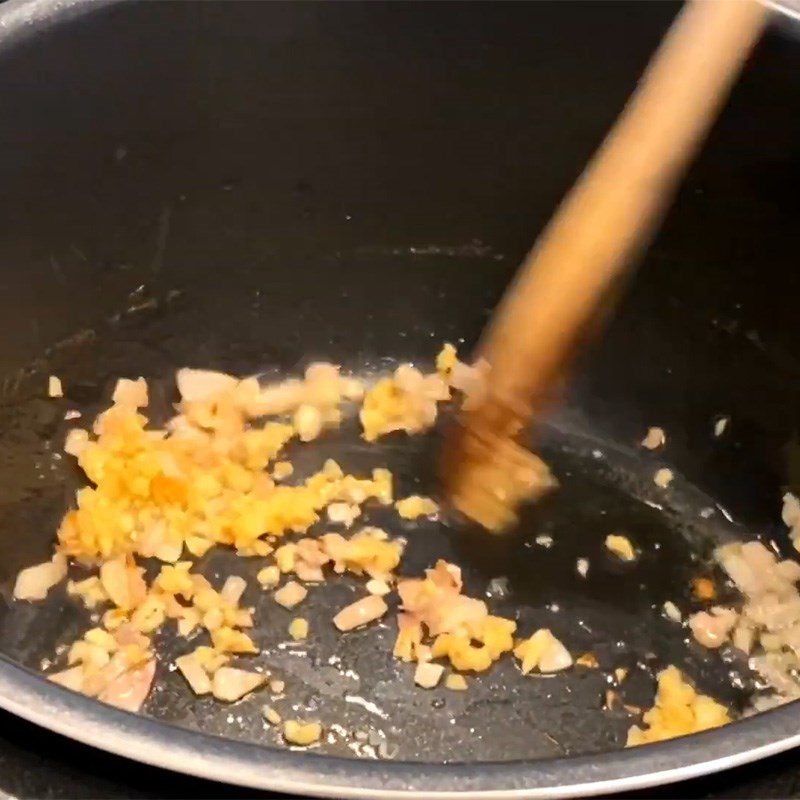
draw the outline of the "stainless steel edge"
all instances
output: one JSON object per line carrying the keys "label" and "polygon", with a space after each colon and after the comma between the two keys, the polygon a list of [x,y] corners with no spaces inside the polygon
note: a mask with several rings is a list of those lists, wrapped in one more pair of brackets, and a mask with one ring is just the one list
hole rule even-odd
{"label": "stainless steel edge", "polygon": [[0,48],[14,44],[27,37],[35,35],[48,26],[91,12],[99,7],[124,0],[5,0],[0,7]]}
{"label": "stainless steel edge", "polygon": [[800,21],[800,0],[761,0],[766,6],[775,12],[796,22]]}
{"label": "stainless steel edge", "polygon": [[531,761],[449,764],[436,764],[348,759],[273,748],[211,736],[120,711],[47,682],[43,678],[4,659],[0,663],[0,707],[41,726],[91,746],[158,767],[251,788],[340,798],[472,797],[499,800],[514,798],[567,798],[634,790],[706,775],[772,755],[800,744],[800,709],[795,703],[712,731],[660,744],[587,756]]}

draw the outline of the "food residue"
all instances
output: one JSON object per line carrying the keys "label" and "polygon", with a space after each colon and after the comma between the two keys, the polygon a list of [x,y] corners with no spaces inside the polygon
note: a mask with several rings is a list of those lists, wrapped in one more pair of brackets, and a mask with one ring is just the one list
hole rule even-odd
{"label": "food residue", "polygon": [[672,621],[678,623],[682,623],[682,615],[680,610],[674,602],[669,600],[664,602],[662,609],[665,616]]}
{"label": "food residue", "polygon": [[696,599],[703,601],[713,600],[716,596],[716,588],[714,583],[709,577],[697,577],[692,580],[692,593]]}
{"label": "food residue", "polygon": [[288,630],[289,634],[293,640],[298,641],[306,639],[309,633],[309,622],[304,618],[298,618],[293,619],[289,626]]}
{"label": "food residue", "polygon": [[387,594],[391,591],[391,587],[385,580],[374,578],[366,582],[365,588],[370,594],[382,596]]}
{"label": "food residue", "polygon": [[59,398],[63,397],[63,388],[61,379],[54,375],[48,377],[48,396],[51,398]]}
{"label": "food residue", "polygon": [[269,706],[264,706],[262,709],[262,714],[264,718],[269,724],[274,725],[278,725],[282,722],[282,718],[280,714],[273,708]]}
{"label": "food residue", "polygon": [[794,545],[795,549],[800,551],[800,501],[793,493],[789,492],[783,495],[782,518],[784,523],[789,529],[789,535]]}
{"label": "food residue", "polygon": [[661,468],[656,471],[653,480],[654,482],[659,488],[666,489],[673,480],[674,476],[673,472],[668,468]]}
{"label": "food residue", "polygon": [[306,723],[296,720],[288,720],[283,723],[283,736],[288,743],[301,746],[308,746],[320,740],[322,733],[322,727],[320,723],[316,722],[310,722]]}
{"label": "food residue", "polygon": [[272,478],[277,481],[283,480],[291,476],[294,472],[294,468],[290,461],[278,461],[273,465],[272,474]]}
{"label": "food residue", "polygon": [[578,657],[575,661],[575,664],[581,666],[588,668],[595,669],[599,667],[599,663],[595,654],[591,652],[587,652]]}
{"label": "food residue", "polygon": [[665,431],[659,427],[650,427],[647,432],[647,433],[641,442],[641,445],[646,448],[652,450],[656,449],[664,445],[666,441]]}
{"label": "food residue", "polygon": [[625,562],[633,561],[636,557],[636,552],[634,547],[630,540],[627,536],[619,534],[609,534],[605,540],[605,547],[618,558]]}

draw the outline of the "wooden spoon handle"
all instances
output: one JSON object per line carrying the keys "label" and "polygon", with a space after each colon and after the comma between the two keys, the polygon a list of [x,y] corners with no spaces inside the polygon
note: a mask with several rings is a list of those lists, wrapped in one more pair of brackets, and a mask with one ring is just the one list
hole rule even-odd
{"label": "wooden spoon handle", "polygon": [[491,367],[487,403],[494,398],[508,409],[523,407],[522,417],[528,416],[547,396],[548,388],[564,369],[582,332],[614,281],[649,240],[688,163],[699,146],[765,24],[768,12],[757,0],[692,0],[681,12],[662,43],[620,118],[525,260],[516,279],[504,297],[480,345],[477,356],[485,358]]}

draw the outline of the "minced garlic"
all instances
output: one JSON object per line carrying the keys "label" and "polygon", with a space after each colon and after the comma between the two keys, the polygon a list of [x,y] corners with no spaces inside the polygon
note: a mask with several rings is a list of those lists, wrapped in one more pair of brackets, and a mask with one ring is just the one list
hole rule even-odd
{"label": "minced garlic", "polygon": [[674,666],[670,666],[658,674],[658,688],[654,707],[644,714],[643,718],[646,728],[632,726],[628,732],[627,747],[659,741],[693,733],[724,725],[732,720],[726,708],[709,697],[699,693],[685,681],[679,670]]}
{"label": "minced garlic", "polygon": [[288,631],[291,637],[296,641],[304,640],[308,637],[309,629],[309,624],[307,620],[303,618],[294,618],[289,626]]}
{"label": "minced garlic", "polygon": [[422,516],[431,516],[439,512],[439,505],[429,498],[416,495],[413,495],[406,498],[399,500],[395,503],[395,507],[402,518],[412,520]]}
{"label": "minced garlic", "polygon": [[544,673],[556,672],[570,667],[573,662],[571,655],[561,642],[547,629],[539,629],[531,637],[518,643],[514,649],[514,654],[521,662],[521,669],[523,674],[527,674],[536,669]]}
{"label": "minced garlic", "polygon": [[445,680],[445,687],[450,690],[457,691],[464,691],[468,689],[467,682],[463,675],[456,673],[450,673]]}

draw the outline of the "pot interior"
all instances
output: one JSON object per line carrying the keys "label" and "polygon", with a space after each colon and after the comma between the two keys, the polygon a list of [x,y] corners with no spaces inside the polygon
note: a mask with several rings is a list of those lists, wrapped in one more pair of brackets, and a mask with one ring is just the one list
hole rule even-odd
{"label": "pot interior", "polygon": [[[59,589],[41,605],[12,604],[9,597],[18,569],[48,558],[58,524],[81,478],[62,450],[67,410],[78,409],[84,423],[108,403],[115,378],[144,376],[151,382],[154,419],[167,414],[175,398],[173,374],[181,365],[283,376],[318,358],[373,372],[407,360],[429,365],[444,340],[468,352],[518,263],[622,106],[677,6],[665,3],[337,4],[333,3],[99,3],[40,32],[0,41],[0,285],[0,429],[1,653],[33,670],[88,626],[86,613]],[[710,549],[719,541],[756,534],[787,544],[779,513],[782,491],[800,483],[796,443],[800,360],[794,299],[800,289],[791,224],[799,211],[800,53],[796,42],[773,30],[759,48],[603,337],[583,359],[564,405],[542,432],[540,445],[563,488],[523,516],[518,530],[502,538],[434,521],[406,530],[376,512],[367,520],[408,536],[404,572],[416,574],[442,556],[460,564],[475,597],[507,577],[508,592],[489,600],[498,613],[516,616],[521,630],[550,627],[573,653],[595,651],[602,667],[548,678],[523,678],[509,659],[471,682],[467,693],[415,689],[411,667],[391,658],[394,623],[340,637],[329,623],[333,610],[353,596],[355,583],[343,578],[315,590],[306,610],[316,635],[301,648],[282,645],[291,614],[254,592],[261,664],[286,679],[299,710],[343,731],[320,749],[352,757],[370,755],[368,747],[416,761],[493,761],[594,753],[621,747],[635,715],[603,708],[609,670],[629,668],[624,701],[645,708],[652,703],[654,669],[676,662],[708,693],[741,710],[753,687],[744,663],[725,663],[661,615],[666,599],[689,608],[691,579],[705,570]],[[165,633],[159,645],[165,657],[144,713],[162,721],[274,747],[279,737],[263,723],[258,696],[231,708],[194,695],[166,662],[186,645]],[[352,471],[387,465],[398,477],[397,495],[433,492],[438,433],[364,449],[354,423],[297,455],[299,467],[312,471],[331,455]],[[643,552],[634,569],[621,568],[603,549],[607,533],[628,532]],[[202,563],[206,575],[254,574],[260,566],[214,550]],[[668,447],[651,455],[637,445],[650,424],[665,428]],[[654,470],[666,464],[678,476],[667,493],[652,484]],[[63,379],[65,399],[47,399],[47,375]],[[725,435],[713,436],[714,422],[729,417]],[[575,571],[582,556],[591,562],[587,579]],[[543,534],[554,537],[552,548],[535,544]]]}

